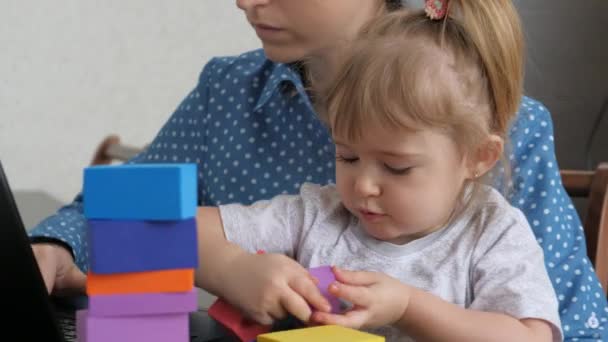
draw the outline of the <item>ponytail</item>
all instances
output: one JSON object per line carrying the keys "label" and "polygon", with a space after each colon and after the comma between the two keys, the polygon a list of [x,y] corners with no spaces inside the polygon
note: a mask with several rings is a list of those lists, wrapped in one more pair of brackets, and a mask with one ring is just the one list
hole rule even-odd
{"label": "ponytail", "polygon": [[490,129],[497,133],[506,133],[509,124],[519,107],[523,91],[524,61],[524,41],[519,16],[511,0],[448,0],[448,16],[452,17],[463,26],[464,30],[474,45],[485,70],[494,111],[490,123]]}

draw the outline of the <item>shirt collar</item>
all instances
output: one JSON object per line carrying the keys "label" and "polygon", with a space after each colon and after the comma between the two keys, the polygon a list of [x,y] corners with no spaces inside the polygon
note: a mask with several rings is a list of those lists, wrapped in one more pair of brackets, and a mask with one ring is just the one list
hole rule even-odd
{"label": "shirt collar", "polygon": [[278,63],[272,63],[271,69],[267,70],[268,74],[265,84],[254,108],[254,112],[260,110],[276,92],[285,91],[284,86],[286,84],[291,84],[294,88],[300,98],[313,113],[314,109],[307,94],[300,76],[294,66],[288,64]]}

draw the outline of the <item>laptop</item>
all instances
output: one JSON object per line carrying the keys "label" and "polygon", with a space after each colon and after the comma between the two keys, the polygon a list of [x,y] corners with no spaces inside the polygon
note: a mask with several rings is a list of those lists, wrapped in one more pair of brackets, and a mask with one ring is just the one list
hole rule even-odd
{"label": "laptop", "polygon": [[[1,162],[0,163],[0,302],[5,313],[1,324],[4,328],[3,334],[13,327],[18,341],[34,341],[67,342],[76,341],[75,324],[75,314],[76,306],[72,306],[69,299],[56,299],[48,294],[39,268],[30,245],[29,239]],[[25,329],[16,329],[20,326],[25,326]]]}

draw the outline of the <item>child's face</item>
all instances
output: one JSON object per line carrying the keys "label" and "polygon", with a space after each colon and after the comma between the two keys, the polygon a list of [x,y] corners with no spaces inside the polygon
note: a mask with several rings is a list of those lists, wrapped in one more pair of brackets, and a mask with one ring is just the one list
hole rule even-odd
{"label": "child's face", "polygon": [[465,180],[471,177],[465,161],[454,142],[447,136],[431,130],[410,131],[406,130],[390,131],[376,127],[369,127],[365,137],[356,143],[349,143],[336,137],[336,172],[337,188],[344,204],[349,211],[358,217],[369,235],[377,239],[398,244],[402,244],[430,233],[446,224],[455,207]]}

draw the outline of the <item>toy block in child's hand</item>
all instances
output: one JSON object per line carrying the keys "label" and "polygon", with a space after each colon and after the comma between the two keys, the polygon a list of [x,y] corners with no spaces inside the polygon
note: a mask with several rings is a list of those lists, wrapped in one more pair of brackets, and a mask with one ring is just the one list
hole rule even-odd
{"label": "toy block in child's hand", "polygon": [[101,274],[152,271],[174,269],[196,268],[198,264],[197,236],[196,219],[191,218],[183,220],[160,221],[118,220],[100,220],[94,219],[88,220],[89,230],[88,236],[90,268],[93,273]]}
{"label": "toy block in child's hand", "polygon": [[159,220],[177,220],[195,217],[197,204],[197,171],[196,164],[126,164],[122,165],[98,165],[85,168],[84,173],[83,199],[84,203],[84,216],[89,219]]}
{"label": "toy block in child's hand", "polygon": [[308,342],[312,341],[317,342],[384,342],[385,338],[384,337],[344,327],[332,325],[327,325],[323,326],[311,327],[270,333],[259,335],[257,338],[257,342]]}
{"label": "toy block in child's hand", "polygon": [[194,287],[194,269],[176,269],[174,270],[167,270],[129,273],[107,274],[97,274],[90,271],[87,276],[86,287],[86,291],[89,296],[105,294],[155,293],[158,292],[182,292],[191,291]]}
{"label": "toy block in child's hand", "polygon": [[309,268],[308,270],[310,274],[319,280],[317,286],[321,292],[321,293],[329,302],[331,306],[331,313],[341,313],[342,311],[340,299],[336,297],[329,293],[328,289],[331,284],[336,281],[335,276],[330,266],[318,266],[320,267]]}
{"label": "toy block in child's hand", "polygon": [[93,295],[88,297],[88,315],[99,317],[136,316],[165,314],[184,313],[193,312],[197,310],[197,291],[194,289],[187,292],[179,292],[171,293],[167,292],[159,293],[129,294]]}
{"label": "toy block in child's hand", "polygon": [[86,309],[77,311],[77,337],[79,342],[132,342],[136,341],[157,342],[187,342],[190,340],[189,335],[189,317],[188,313],[123,317],[97,317],[89,315]]}
{"label": "toy block in child's hand", "polygon": [[217,300],[209,307],[208,312],[209,316],[215,319],[243,342],[253,342],[258,335],[269,332],[271,330],[272,326],[261,325],[244,317],[239,310],[234,307],[229,303],[220,298]]}

